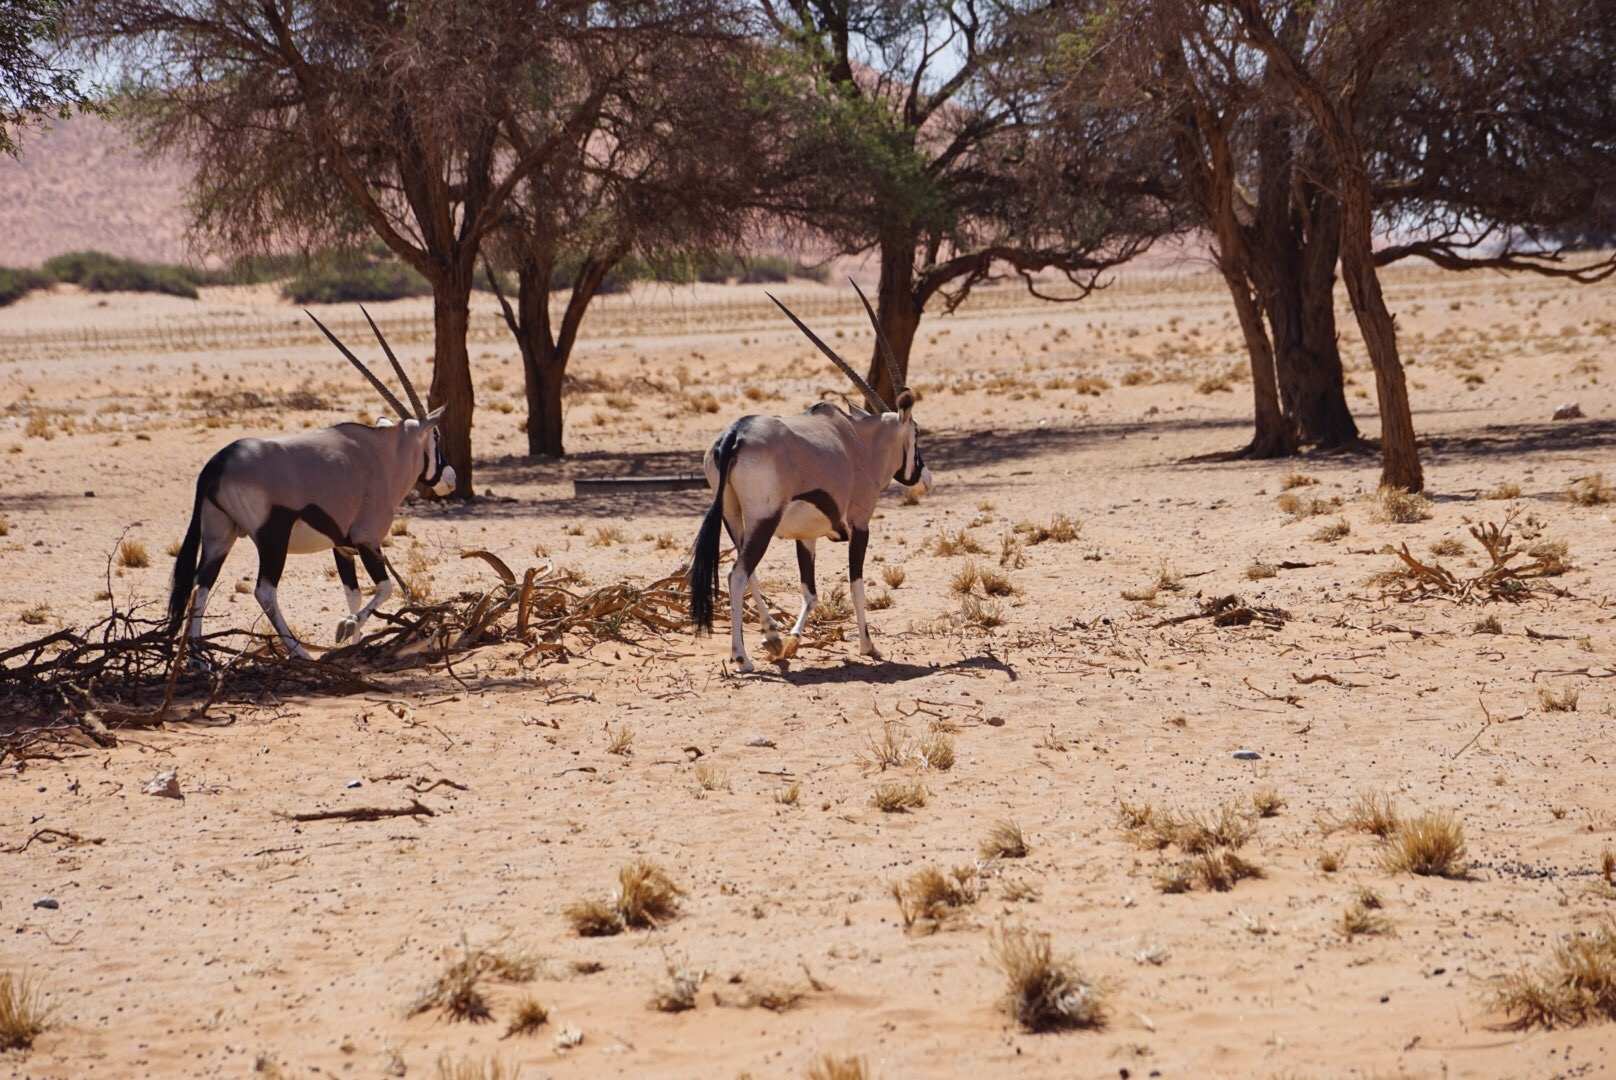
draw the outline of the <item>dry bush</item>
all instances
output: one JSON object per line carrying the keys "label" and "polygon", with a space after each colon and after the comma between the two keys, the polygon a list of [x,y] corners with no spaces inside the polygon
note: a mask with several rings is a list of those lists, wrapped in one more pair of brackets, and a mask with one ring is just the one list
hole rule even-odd
{"label": "dry bush", "polygon": [[610,901],[585,900],[568,904],[563,913],[580,936],[611,936],[627,928],[654,928],[677,915],[679,898],[686,894],[656,865],[642,859],[625,865],[619,872],[617,891]]}
{"label": "dry bush", "polygon": [[449,1020],[477,1023],[492,1020],[492,1012],[481,985],[484,979],[491,978],[510,983],[530,982],[537,974],[537,961],[527,953],[505,951],[497,946],[472,948],[463,938],[459,953],[438,977],[419,994],[407,1011],[410,1016],[437,1009]]}
{"label": "dry bush", "polygon": [[1135,368],[1123,374],[1120,381],[1123,386],[1130,387],[1140,385],[1146,385],[1152,382],[1154,377],[1150,370]]}
{"label": "dry bush", "polygon": [[1351,526],[1343,517],[1333,522],[1324,524],[1311,535],[1310,539],[1316,542],[1334,542],[1351,534]]}
{"label": "dry bush", "polygon": [[1376,910],[1379,906],[1378,897],[1373,904],[1367,904],[1360,898],[1351,902],[1343,912],[1340,923],[1340,927],[1344,935],[1350,938],[1362,935],[1380,935],[1390,931],[1390,922]]}
{"label": "dry bush", "polygon": [[928,798],[927,789],[918,781],[884,783],[878,785],[872,797],[872,802],[880,811],[888,813],[900,813],[925,806]]}
{"label": "dry bush", "polygon": [[28,625],[43,625],[51,618],[52,610],[48,603],[42,602],[23,610],[19,615],[19,620]]}
{"label": "dry bush", "polygon": [[1536,544],[1532,550],[1540,553],[1530,563],[1516,564],[1515,559],[1532,553],[1516,547],[1514,537],[1509,531],[1516,521],[1517,513],[1511,510],[1502,523],[1484,523],[1471,526],[1467,531],[1488,556],[1488,566],[1472,576],[1463,579],[1438,564],[1426,564],[1413,556],[1405,543],[1395,552],[1402,565],[1374,576],[1372,581],[1386,589],[1388,594],[1402,601],[1415,601],[1437,595],[1459,603],[1498,601],[1519,602],[1530,598],[1540,590],[1533,580],[1563,574],[1569,567],[1566,558],[1568,550],[1564,545],[1547,542]]}
{"label": "dry bush", "polygon": [[1195,389],[1198,394],[1208,395],[1220,392],[1232,392],[1234,386],[1226,376],[1218,375],[1205,378],[1196,384]]}
{"label": "dry bush", "polygon": [[1244,811],[1236,803],[1226,803],[1213,815],[1192,813],[1179,817],[1164,817],[1157,815],[1151,827],[1159,827],[1165,824],[1171,829],[1172,842],[1187,854],[1201,854],[1219,848],[1237,849],[1245,844],[1252,834],[1252,826]]}
{"label": "dry bush", "polygon": [[1445,537],[1431,544],[1428,549],[1432,555],[1442,557],[1454,557],[1463,555],[1466,549],[1464,545],[1459,539],[1452,537]]}
{"label": "dry bush", "polygon": [[0,1051],[30,1048],[35,1040],[50,1024],[52,1011],[46,1003],[36,984],[26,974],[0,973]]}
{"label": "dry bush", "polygon": [[968,561],[954,574],[951,580],[951,590],[957,594],[964,595],[970,595],[979,581],[979,571],[977,565],[974,561]]}
{"label": "dry bush", "polygon": [[967,530],[962,529],[952,534],[946,529],[942,529],[933,542],[933,550],[936,555],[945,557],[963,554],[982,554],[986,551],[981,545]]}
{"label": "dry bush", "polygon": [[1001,549],[999,559],[999,566],[1010,569],[1019,569],[1025,566],[1026,562],[1025,545],[1011,532],[1006,532],[1001,537]]}
{"label": "dry bush", "polygon": [[11,530],[11,523],[8,517],[0,513],[0,537],[4,537],[9,535]]}
{"label": "dry bush", "polygon": [[1542,564],[1542,577],[1559,576],[1573,569],[1569,556],[1569,545],[1566,541],[1542,540],[1532,544],[1527,550],[1527,555]]}
{"label": "dry bush", "polygon": [[1292,472],[1282,478],[1280,484],[1282,491],[1289,491],[1300,487],[1311,486],[1318,483],[1317,479],[1298,472]]}
{"label": "dry bush", "polygon": [[981,569],[978,575],[978,581],[984,594],[990,597],[1004,597],[1012,595],[1015,590],[1007,575],[991,569]]}
{"label": "dry bush", "polygon": [[[182,542],[178,540],[170,542],[165,548],[165,554],[171,558],[176,558],[178,555],[182,546]],[[5,535],[1,531],[0,535]]]}
{"label": "dry bush", "polygon": [[1152,882],[1157,891],[1167,894],[1182,894],[1191,891],[1194,882],[1193,869],[1190,863],[1181,861],[1161,867],[1153,875]]}
{"label": "dry bush", "polygon": [[956,761],[954,743],[951,737],[944,733],[935,733],[919,741],[917,749],[918,757],[925,767],[939,771],[949,771]]}
{"label": "dry bush", "polygon": [[1252,804],[1259,817],[1265,818],[1274,817],[1286,804],[1284,800],[1273,787],[1265,787],[1252,794]]}
{"label": "dry bush", "polygon": [[983,859],[1012,858],[1025,858],[1028,852],[1028,846],[1020,826],[1012,820],[1004,819],[995,823],[979,846],[979,853]]}
{"label": "dry bush", "polygon": [[1390,837],[1400,826],[1400,816],[1390,795],[1384,792],[1362,792],[1344,817],[1333,823],[1333,827],[1342,827],[1370,834],[1382,839]]}
{"label": "dry bush", "polygon": [[773,801],[780,805],[793,806],[798,805],[801,791],[801,783],[794,782],[788,786],[775,792],[773,796]]}
{"label": "dry bush", "polygon": [[632,754],[632,745],[635,735],[635,729],[627,724],[622,724],[615,731],[608,729],[608,739],[607,752],[619,756],[628,756]]}
{"label": "dry bush", "polygon": [[809,624],[818,627],[830,627],[844,623],[852,616],[852,607],[846,586],[838,583],[826,594],[819,597],[809,617]]}
{"label": "dry bush", "polygon": [[1607,918],[1591,932],[1570,937],[1556,944],[1550,957],[1537,972],[1526,970],[1499,980],[1493,993],[1493,1005],[1509,1016],[1511,1026],[1521,1030],[1533,1028],[1575,1027],[1596,1020],[1616,1020],[1616,921]]}
{"label": "dry bush", "polygon": [[960,614],[964,623],[979,629],[987,630],[1002,626],[1005,620],[1002,606],[995,602],[981,600],[974,596],[964,596],[961,602]]}
{"label": "dry bush", "polygon": [[1558,693],[1551,687],[1544,685],[1539,688],[1538,693],[1539,704],[1545,712],[1577,712],[1580,694],[1575,687],[1568,687]]}
{"label": "dry bush", "polygon": [[120,542],[117,554],[117,565],[128,568],[147,568],[150,564],[149,553],[144,543],[135,539],[126,539]]}
{"label": "dry bush", "polygon": [[1282,512],[1287,514],[1295,521],[1330,513],[1340,508],[1342,502],[1338,496],[1325,499],[1314,497],[1304,499],[1294,494],[1286,493],[1276,497],[1276,506]]}
{"label": "dry bush", "polygon": [[878,594],[868,596],[866,600],[866,608],[870,611],[878,611],[892,608],[894,601],[890,593],[884,591]]}
{"label": "dry bush", "polygon": [[1156,815],[1156,808],[1149,803],[1132,804],[1123,799],[1118,802],[1118,816],[1120,827],[1130,833],[1136,833],[1150,826]]}
{"label": "dry bush", "polygon": [[881,573],[883,582],[891,589],[897,589],[902,587],[906,579],[906,572],[902,564],[889,564],[883,566]]}
{"label": "dry bush", "polygon": [[25,433],[28,437],[39,438],[48,441],[52,440],[55,436],[50,426],[50,419],[48,414],[41,412],[35,412],[30,417],[25,427]]}
{"label": "dry bush", "polygon": [[1245,576],[1250,580],[1258,580],[1269,579],[1277,576],[1278,570],[1274,565],[1258,561],[1248,566],[1245,571]]}
{"label": "dry bush", "polygon": [[1048,525],[1040,525],[1030,521],[1022,521],[1014,526],[1013,532],[1017,535],[1024,537],[1025,543],[1032,547],[1047,542],[1065,543],[1077,540],[1081,534],[1082,525],[1063,513],[1058,513],[1052,516]]}
{"label": "dry bush", "polygon": [[864,1059],[860,1057],[838,1057],[826,1053],[811,1065],[807,1074],[807,1080],[871,1080],[872,1075]]}
{"label": "dry bush", "polygon": [[1196,881],[1209,891],[1227,891],[1241,880],[1262,878],[1265,874],[1260,868],[1242,858],[1233,851],[1207,851],[1191,861],[1190,872]]}
{"label": "dry bush", "polygon": [[907,736],[905,726],[896,721],[888,721],[883,724],[879,737],[872,735],[867,737],[864,751],[859,756],[864,767],[880,771],[901,766],[909,759],[913,751],[913,743]]}
{"label": "dry bush", "polygon": [[1503,625],[1496,615],[1488,615],[1473,623],[1470,630],[1475,634],[1486,634],[1495,635],[1503,633]]}
{"label": "dry bush", "polygon": [[1323,873],[1336,873],[1340,868],[1340,853],[1326,849],[1321,849],[1317,857],[1316,864]]}
{"label": "dry bush", "polygon": [[1490,500],[1512,500],[1520,497],[1522,490],[1518,483],[1504,482],[1481,494],[1482,498]]}
{"label": "dry bush", "polygon": [[658,1011],[671,1013],[692,1010],[696,1004],[696,996],[702,982],[706,979],[708,972],[704,969],[692,969],[686,964],[675,963],[672,959],[665,957],[666,973],[664,980],[656,987],[650,1001],[650,1007]]}
{"label": "dry bush", "polygon": [[720,404],[715,396],[709,392],[703,392],[698,394],[688,394],[685,398],[685,404],[688,411],[698,414],[710,414],[719,412]]}
{"label": "dry bush", "polygon": [[1383,486],[1376,493],[1376,517],[1380,520],[1391,523],[1408,524],[1427,520],[1432,516],[1430,501],[1422,495],[1391,486]]}
{"label": "dry bush", "polygon": [[604,547],[623,542],[625,538],[623,531],[615,526],[603,526],[597,528],[590,542],[590,546]]}
{"label": "dry bush", "polygon": [[532,996],[520,1000],[512,1017],[508,1024],[504,1037],[533,1034],[548,1021],[549,1014],[545,1006]]}
{"label": "dry bush", "polygon": [[1078,1028],[1102,1028],[1106,1021],[1106,994],[1103,987],[1085,977],[1069,959],[1055,957],[1049,935],[1022,928],[1001,927],[990,939],[993,960],[1006,977],[1008,985],[1002,1003],[1003,1010],[1029,1033]]}
{"label": "dry bush", "polygon": [[508,1068],[498,1060],[483,1061],[478,1059],[465,1058],[455,1062],[445,1052],[438,1060],[436,1066],[438,1080],[517,1080],[520,1075],[520,1066]]}
{"label": "dry bush", "polygon": [[702,791],[733,791],[728,771],[716,765],[708,763],[699,763],[694,770],[694,775]]}
{"label": "dry bush", "polygon": [[1568,489],[1567,498],[1576,505],[1586,507],[1598,506],[1616,502],[1616,489],[1607,483],[1601,472],[1574,480]]}
{"label": "dry bush", "polygon": [[890,887],[906,931],[919,925],[933,931],[954,912],[975,902],[979,895],[979,883],[975,869],[971,867],[957,867],[948,875],[934,867],[925,867],[913,874],[903,883],[894,882]]}
{"label": "dry bush", "polygon": [[1451,814],[1437,812],[1404,821],[1389,838],[1387,850],[1383,853],[1382,864],[1388,872],[1406,872],[1418,875],[1457,878],[1465,876],[1467,869],[1464,859],[1466,852],[1462,826]]}

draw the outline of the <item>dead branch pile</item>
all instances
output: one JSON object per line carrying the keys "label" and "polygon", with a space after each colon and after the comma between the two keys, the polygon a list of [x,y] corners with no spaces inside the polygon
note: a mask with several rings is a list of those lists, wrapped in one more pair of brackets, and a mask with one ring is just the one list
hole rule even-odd
{"label": "dead branch pile", "polygon": [[1281,608],[1248,604],[1234,594],[1202,600],[1197,612],[1160,620],[1153,624],[1153,629],[1203,619],[1210,619],[1215,627],[1247,626],[1254,623],[1272,629],[1281,628],[1290,617],[1290,613]]}
{"label": "dead branch pile", "polygon": [[1556,589],[1541,583],[1541,579],[1565,572],[1567,565],[1562,557],[1550,551],[1535,557],[1531,562],[1516,564],[1515,559],[1530,556],[1534,553],[1514,546],[1514,537],[1507,531],[1515,521],[1513,512],[1501,524],[1487,523],[1471,526],[1467,531],[1488,556],[1489,564],[1474,576],[1461,577],[1438,563],[1426,563],[1411,554],[1405,542],[1395,553],[1403,565],[1377,578],[1385,587],[1385,594],[1399,601],[1410,602],[1433,597],[1448,599],[1458,604],[1499,601],[1518,602],[1528,599],[1541,591],[1559,593]]}
{"label": "dead branch pile", "polygon": [[168,634],[165,621],[118,610],[87,629],[64,628],[0,653],[0,766],[9,758],[50,757],[49,747],[68,741],[114,745],[118,729],[156,726],[166,722],[229,723],[208,715],[230,705],[255,705],[290,694],[339,695],[385,690],[370,677],[380,673],[441,666],[453,677],[455,656],[494,644],[527,644],[522,661],[557,659],[606,639],[632,642],[683,628],[687,623],[683,575],[674,574],[643,588],[621,583],[579,593],[554,580],[554,566],[527,570],[519,579],[497,555],[476,550],[462,556],[485,560],[500,578],[493,587],[432,603],[408,603],[397,611],[376,613],[383,627],[312,662],[283,656],[274,639],[234,630],[205,636],[190,657],[187,643]]}

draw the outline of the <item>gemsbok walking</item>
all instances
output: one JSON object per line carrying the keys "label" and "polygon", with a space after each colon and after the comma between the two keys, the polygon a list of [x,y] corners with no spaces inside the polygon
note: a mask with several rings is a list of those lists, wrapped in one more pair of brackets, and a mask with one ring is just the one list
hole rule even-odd
{"label": "gemsbok walking", "polygon": [[[169,604],[170,634],[178,630],[190,601],[189,637],[199,639],[209,595],[232,545],[243,536],[251,537],[259,553],[259,570],[255,596],[289,654],[309,660],[309,652],[295,639],[278,606],[277,591],[287,555],[333,550],[338,574],[346,593],[350,614],[337,627],[335,640],[357,639],[367,618],[392,595],[393,585],[381,548],[400,503],[417,484],[441,496],[453,490],[455,478],[442,453],[439,423],[444,409],[427,412],[404,370],[368,313],[361,309],[412,404],[409,410],[318,318],[307,312],[329,341],[366,377],[401,420],[395,425],[383,419],[374,427],[354,422],[298,434],[236,440],[207,461],[197,480],[193,513],[175,562]],[[376,587],[370,601],[363,604],[355,569],[356,553]]]}
{"label": "gemsbok walking", "polygon": [[747,416],[732,423],[708,450],[703,467],[715,497],[697,535],[689,576],[692,617],[699,633],[711,631],[718,578],[720,523],[726,529],[737,553],[728,581],[731,613],[732,659],[744,673],[755,669],[744,647],[742,624],[743,600],[749,587],[761,613],[767,646],[776,657],[789,656],[795,649],[784,644],[754,575],[770,541],[776,536],[795,540],[803,594],[802,609],[789,634],[799,638],[817,601],[814,570],[816,540],[823,538],[849,543],[849,580],[862,655],[880,657],[867,628],[863,570],[871,520],[880,495],[891,480],[926,493],[932,480],[922,458],[913,414],[914,394],[901,384],[896,362],[867,298],[854,282],[871,322],[897,397],[890,404],[771,293],[769,298],[852,382],[864,397],[870,411],[819,402],[802,414],[783,417]]}

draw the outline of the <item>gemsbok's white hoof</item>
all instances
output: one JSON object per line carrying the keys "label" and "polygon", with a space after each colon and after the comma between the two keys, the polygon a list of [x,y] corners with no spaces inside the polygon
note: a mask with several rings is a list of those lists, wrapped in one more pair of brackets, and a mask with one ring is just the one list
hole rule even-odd
{"label": "gemsbok's white hoof", "polygon": [[335,635],[336,642],[340,644],[354,637],[356,632],[357,624],[353,617],[343,618],[338,624]]}

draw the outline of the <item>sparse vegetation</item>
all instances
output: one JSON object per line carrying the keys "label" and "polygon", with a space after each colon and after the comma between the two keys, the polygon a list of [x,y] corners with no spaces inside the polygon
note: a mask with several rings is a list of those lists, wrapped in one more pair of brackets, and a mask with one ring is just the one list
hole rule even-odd
{"label": "sparse vegetation", "polygon": [[695,1008],[697,992],[709,973],[705,969],[693,969],[686,963],[678,963],[670,958],[665,958],[666,972],[664,979],[655,988],[649,1005],[654,1009],[663,1012],[682,1012]]}
{"label": "sparse vegetation", "polygon": [[0,1051],[29,1049],[37,1037],[44,1032],[51,1022],[51,1013],[36,983],[27,975],[8,971],[0,974]]}
{"label": "sparse vegetation", "polygon": [[1422,495],[1393,487],[1381,487],[1376,494],[1376,515],[1380,520],[1391,523],[1408,524],[1428,520],[1431,516],[1430,501]]}
{"label": "sparse vegetation", "polygon": [[1351,534],[1351,526],[1343,517],[1333,522],[1327,523],[1321,526],[1311,534],[1310,539],[1316,542],[1332,542],[1342,539]]}
{"label": "sparse vegetation", "polygon": [[842,1057],[826,1054],[813,1063],[807,1074],[807,1080],[872,1080],[872,1075],[864,1059],[860,1057]]}
{"label": "sparse vegetation", "polygon": [[1080,1028],[1098,1029],[1104,1026],[1107,1018],[1106,995],[1103,987],[1084,976],[1072,961],[1054,956],[1049,935],[1022,928],[1002,927],[990,937],[991,956],[1009,984],[1001,1004],[1005,1012],[1026,1031],[1035,1032]]}
{"label": "sparse vegetation", "polygon": [[1584,507],[1605,505],[1616,501],[1616,490],[1605,479],[1601,472],[1576,479],[1568,488],[1567,497],[1573,504]]}
{"label": "sparse vegetation", "polygon": [[877,787],[871,800],[876,808],[887,813],[900,813],[926,806],[929,793],[920,781],[885,782]]}
{"label": "sparse vegetation", "polygon": [[1453,815],[1437,812],[1402,821],[1388,839],[1388,846],[1383,855],[1383,865],[1390,872],[1405,872],[1423,876],[1463,877],[1467,870],[1465,845],[1462,826]]}
{"label": "sparse vegetation", "polygon": [[1539,686],[1538,697],[1540,706],[1546,712],[1577,712],[1580,696],[1575,686],[1558,691],[1549,686]]}
{"label": "sparse vegetation", "polygon": [[979,846],[979,853],[983,859],[1024,858],[1028,852],[1028,846],[1019,824],[1009,819],[1004,819],[995,823]]}
{"label": "sparse vegetation", "polygon": [[953,739],[945,733],[937,732],[920,740],[917,750],[918,757],[925,767],[939,771],[951,770],[955,762],[955,749]]}
{"label": "sparse vegetation", "polygon": [[1264,787],[1253,793],[1252,804],[1259,817],[1267,818],[1276,816],[1285,805],[1285,801],[1273,787]]}
{"label": "sparse vegetation", "polygon": [[119,545],[116,561],[118,565],[127,568],[145,568],[150,566],[150,556],[145,544],[137,539],[125,539]]}
{"label": "sparse vegetation", "polygon": [[980,629],[987,630],[1002,626],[1005,620],[1002,606],[992,601],[984,601],[971,594],[962,598],[960,610],[961,617],[965,624]]}
{"label": "sparse vegetation", "polygon": [[534,1034],[541,1027],[548,1022],[549,1014],[547,1008],[534,997],[526,997],[519,1001],[506,1029],[505,1037],[522,1036]]}
{"label": "sparse vegetation", "polygon": [[608,729],[608,736],[607,753],[626,757],[632,754],[633,750],[632,746],[635,735],[635,729],[627,724],[621,724],[615,729]]}
{"label": "sparse vegetation", "polygon": [[654,928],[677,916],[679,900],[685,893],[661,868],[643,859],[624,866],[619,872],[616,894],[608,901],[586,900],[570,903],[564,910],[565,917],[580,936],[612,936],[627,928]]}
{"label": "sparse vegetation", "polygon": [[1537,971],[1527,970],[1496,980],[1492,1004],[1508,1016],[1510,1024],[1517,1029],[1575,1027],[1597,1020],[1616,1020],[1616,922],[1608,918],[1589,932],[1573,935],[1557,943],[1548,959]]}
{"label": "sparse vegetation", "polygon": [[905,930],[910,930],[918,926],[934,930],[953,912],[976,901],[979,893],[979,885],[975,869],[970,867],[958,867],[946,874],[934,867],[925,867],[911,875],[905,882],[892,884],[891,892],[898,906]]}
{"label": "sparse vegetation", "polygon": [[882,579],[888,588],[893,589],[901,588],[906,579],[906,572],[902,564],[888,563],[882,567],[881,574]]}
{"label": "sparse vegetation", "polygon": [[983,554],[985,550],[977,540],[964,528],[952,533],[943,528],[933,542],[933,551],[937,556],[949,557],[964,554]]}
{"label": "sparse vegetation", "polygon": [[1372,835],[1383,840],[1390,837],[1400,824],[1400,817],[1394,802],[1388,794],[1383,792],[1364,792],[1359,795],[1346,814],[1336,825]]}

